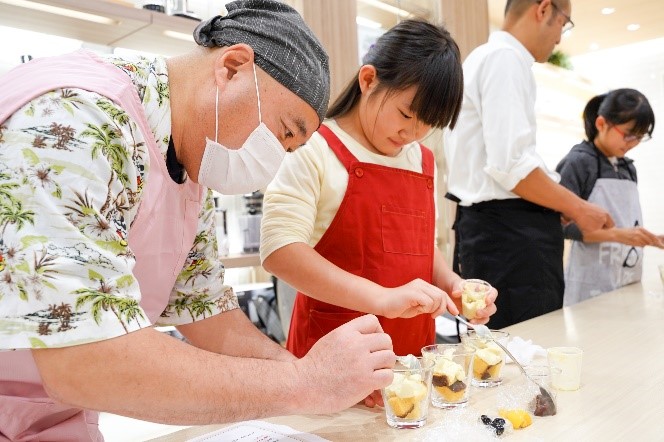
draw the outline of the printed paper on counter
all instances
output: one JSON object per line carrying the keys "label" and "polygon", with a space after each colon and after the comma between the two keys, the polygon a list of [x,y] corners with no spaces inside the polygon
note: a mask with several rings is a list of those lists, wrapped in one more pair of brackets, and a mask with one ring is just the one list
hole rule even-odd
{"label": "printed paper on counter", "polygon": [[330,442],[327,440],[315,435],[301,432],[287,426],[281,425],[277,425],[262,421],[244,421],[236,424],[190,440],[188,442],[255,442]]}

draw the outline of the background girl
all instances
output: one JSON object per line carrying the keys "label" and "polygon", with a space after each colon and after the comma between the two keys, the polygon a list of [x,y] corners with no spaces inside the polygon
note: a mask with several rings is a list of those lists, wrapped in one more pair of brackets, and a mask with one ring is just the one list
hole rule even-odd
{"label": "background girl", "polygon": [[655,122],[654,113],[646,97],[635,89],[619,89],[592,98],[587,104],[583,115],[587,140],[573,147],[567,156],[561,160],[556,169],[561,174],[561,183],[582,198],[605,208],[613,218],[616,224],[614,228],[594,231],[583,235],[574,223],[564,226],[565,237],[573,240],[565,273],[564,305],[570,305],[611,290],[641,280],[643,251],[644,246],[664,247],[663,237],[655,235],[644,228],[637,186],[637,174],[632,160],[625,157],[626,153],[651,137]]}

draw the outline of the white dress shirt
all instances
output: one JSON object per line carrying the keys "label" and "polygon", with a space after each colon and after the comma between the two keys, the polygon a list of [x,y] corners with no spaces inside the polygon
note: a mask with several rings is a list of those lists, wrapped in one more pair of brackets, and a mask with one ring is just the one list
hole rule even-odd
{"label": "white dress shirt", "polygon": [[448,191],[460,199],[462,205],[467,206],[484,201],[519,198],[511,190],[535,168],[541,167],[553,181],[559,182],[559,175],[547,169],[542,159],[536,152],[536,120],[535,113],[536,83],[531,69],[535,58],[516,38],[507,32],[499,31],[490,35],[488,42],[472,51],[463,64],[464,82],[464,97],[461,112],[454,130],[446,130],[444,148],[449,167]]}

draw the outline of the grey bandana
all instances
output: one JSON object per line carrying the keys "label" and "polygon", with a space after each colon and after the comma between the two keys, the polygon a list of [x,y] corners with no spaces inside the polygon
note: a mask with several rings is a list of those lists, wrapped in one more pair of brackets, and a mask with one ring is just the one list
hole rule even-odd
{"label": "grey bandana", "polygon": [[329,66],[328,57],[322,46],[297,11],[287,5],[275,0],[239,0],[226,4],[227,14],[214,17],[198,25],[194,32],[194,38],[197,44],[207,47],[222,46],[229,46],[240,43],[248,44],[254,51],[256,64],[276,80],[301,98],[315,109],[322,123],[329,101],[330,87]]}

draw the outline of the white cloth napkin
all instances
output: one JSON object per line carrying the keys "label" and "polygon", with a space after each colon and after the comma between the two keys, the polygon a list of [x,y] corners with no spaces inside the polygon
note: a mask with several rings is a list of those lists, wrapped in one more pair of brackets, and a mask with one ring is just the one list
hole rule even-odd
{"label": "white cloth napkin", "polygon": [[[510,339],[506,346],[508,349],[522,365],[529,365],[535,357],[546,357],[546,352],[544,348],[536,344],[532,344],[532,340],[525,340],[520,337],[516,336]],[[506,362],[509,363],[513,362],[511,358],[506,355]]]}

